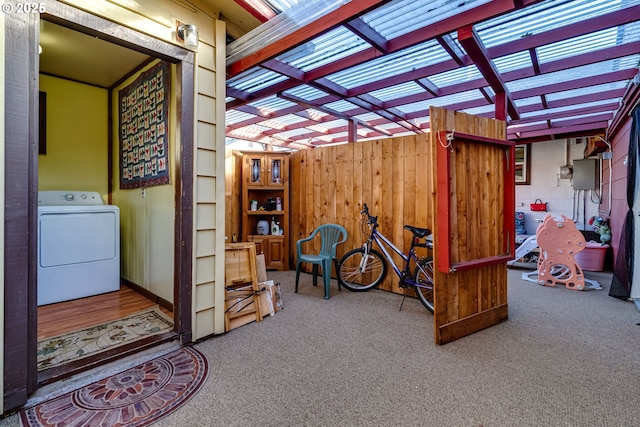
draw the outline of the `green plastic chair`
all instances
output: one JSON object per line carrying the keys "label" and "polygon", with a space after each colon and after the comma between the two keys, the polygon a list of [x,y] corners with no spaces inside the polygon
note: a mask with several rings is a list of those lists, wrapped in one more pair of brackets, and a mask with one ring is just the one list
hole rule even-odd
{"label": "green plastic chair", "polygon": [[[346,241],[347,237],[347,232],[345,228],[337,224],[324,224],[315,229],[309,237],[297,241],[297,259],[296,270],[295,293],[298,293],[298,284],[301,267],[301,263],[305,262],[313,264],[313,286],[317,286],[317,280],[318,266],[321,267],[324,281],[325,299],[330,299],[329,293],[331,276],[331,264],[336,261],[336,246]],[[313,240],[319,233],[321,240],[321,249],[319,254],[306,254],[302,252],[303,243]],[[338,287],[340,291],[342,289],[338,280]]]}

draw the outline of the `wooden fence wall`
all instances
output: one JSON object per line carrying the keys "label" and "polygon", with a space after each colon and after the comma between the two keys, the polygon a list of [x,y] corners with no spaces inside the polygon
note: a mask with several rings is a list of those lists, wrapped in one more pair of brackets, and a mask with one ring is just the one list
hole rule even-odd
{"label": "wooden fence wall", "polygon": [[[307,236],[319,225],[333,222],[343,225],[348,231],[348,240],[338,248],[338,257],[363,243],[365,237],[361,232],[361,212],[364,202],[368,205],[372,215],[378,216],[380,231],[392,240],[400,249],[405,250],[410,243],[411,234],[403,228],[404,224],[432,228],[433,197],[431,187],[431,157],[427,134],[361,142],[297,152],[292,155],[290,164],[291,186],[291,218],[290,231],[291,257],[295,258],[295,241]],[[380,288],[400,292],[397,276],[391,270]],[[290,264],[294,269],[295,259]]]}
{"label": "wooden fence wall", "polygon": [[[351,249],[361,245],[365,236],[361,232],[361,209],[366,202],[372,215],[378,216],[381,231],[403,251],[410,243],[411,234],[403,229],[404,224],[430,228],[436,234],[445,219],[437,216],[438,172],[435,166],[437,145],[436,132],[444,130],[502,140],[506,137],[506,126],[504,122],[431,107],[431,133],[312,149],[292,153],[290,160],[290,224],[284,228],[290,244],[290,266],[295,269],[296,241],[307,236],[319,225],[332,222],[343,225],[348,231],[348,240],[338,248],[338,258]],[[504,150],[470,146],[465,148],[458,147],[452,155],[452,168],[450,201],[453,208],[450,223],[451,258],[454,262],[499,255],[504,242],[513,238],[503,233],[504,211],[515,207],[504,205],[504,192],[514,191],[514,183],[507,180],[501,171],[504,163]],[[502,263],[447,274],[438,272],[435,278],[435,308],[434,335],[436,343],[442,344],[508,319],[506,264]],[[239,225],[240,190],[233,184],[228,184],[227,211],[227,235]],[[401,292],[396,275],[390,270],[380,289]],[[227,170],[227,179],[240,180],[238,171]],[[236,164],[233,155],[227,154],[228,166]],[[436,270],[440,266],[436,248],[434,256]]]}

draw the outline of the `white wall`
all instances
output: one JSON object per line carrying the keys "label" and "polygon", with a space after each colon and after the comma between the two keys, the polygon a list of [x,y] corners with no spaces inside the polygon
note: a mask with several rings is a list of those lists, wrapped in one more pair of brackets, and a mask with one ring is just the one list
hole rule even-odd
{"label": "white wall", "polygon": [[[567,140],[563,139],[551,141],[533,143],[531,147],[531,174],[530,185],[516,185],[516,211],[525,212],[525,226],[528,234],[534,234],[538,225],[537,220],[541,220],[548,214],[556,215],[563,214],[573,220],[579,230],[592,230],[588,223],[590,217],[598,215],[600,191],[573,191],[573,179],[564,179],[560,177],[560,168],[568,163],[572,165],[574,160],[584,158],[585,142],[576,144],[574,139]],[[529,205],[538,198],[547,203],[548,212],[532,212]]]}

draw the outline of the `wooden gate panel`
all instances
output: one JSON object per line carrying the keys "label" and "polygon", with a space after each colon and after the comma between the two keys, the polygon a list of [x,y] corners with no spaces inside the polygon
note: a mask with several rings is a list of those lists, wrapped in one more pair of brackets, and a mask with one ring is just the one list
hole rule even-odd
{"label": "wooden gate panel", "polygon": [[434,108],[430,109],[432,162],[438,166],[432,170],[433,191],[436,201],[433,215],[439,218],[434,227],[435,241],[435,342],[442,344],[508,319],[506,262],[513,254],[513,194],[515,190],[513,179],[513,144],[505,142],[505,122]]}

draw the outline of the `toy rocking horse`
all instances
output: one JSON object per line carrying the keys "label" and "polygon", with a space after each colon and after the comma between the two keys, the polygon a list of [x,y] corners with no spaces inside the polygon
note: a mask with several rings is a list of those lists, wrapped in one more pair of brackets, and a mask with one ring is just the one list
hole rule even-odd
{"label": "toy rocking horse", "polygon": [[540,256],[538,262],[538,283],[541,285],[554,287],[558,284],[564,284],[569,290],[585,290],[585,279],[581,268],[575,261],[575,254],[583,250],[587,244],[583,234],[577,230],[575,223],[564,215],[553,217],[548,214],[536,232],[536,239],[540,249]]}

